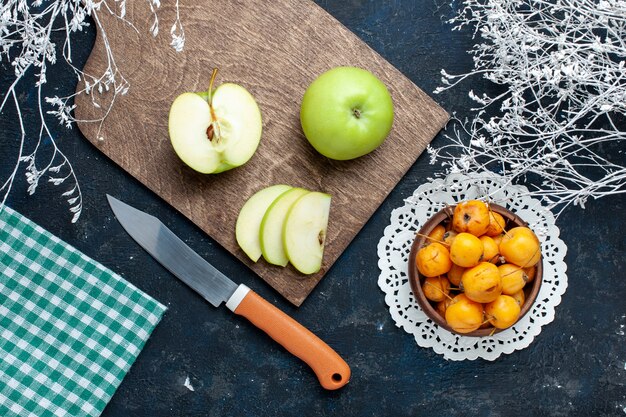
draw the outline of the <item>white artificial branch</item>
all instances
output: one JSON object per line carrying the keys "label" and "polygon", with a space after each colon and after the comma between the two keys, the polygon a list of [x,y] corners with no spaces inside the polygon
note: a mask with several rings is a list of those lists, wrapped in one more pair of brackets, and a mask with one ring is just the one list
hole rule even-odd
{"label": "white artificial branch", "polygon": [[428,148],[431,163],[441,162],[448,172],[462,172],[470,177],[487,169],[505,176],[505,186],[518,182],[540,183],[534,188],[527,183],[531,196],[539,198],[558,215],[570,204],[583,206],[588,200],[626,192],[626,168],[624,154],[617,163],[604,154],[601,144],[626,141],[626,11],[626,0],[465,0],[460,12],[450,21],[454,31],[472,27],[476,43],[470,52],[474,60],[474,69],[467,74],[451,75],[442,69],[442,84],[434,93],[444,92],[471,78],[482,77],[506,89],[495,97],[470,91],[469,97],[479,104],[472,122],[455,120],[447,135],[448,143],[438,148]]}
{"label": "white artificial branch", "polygon": [[[78,180],[71,163],[58,145],[49,128],[45,115],[54,115],[68,130],[77,120],[72,113],[75,107],[72,103],[77,94],[89,94],[93,107],[102,108],[100,97],[103,92],[112,91],[102,117],[87,121],[99,123],[100,128],[114,105],[117,94],[126,94],[130,84],[119,70],[105,30],[97,13],[109,13],[137,30],[126,17],[126,0],[4,0],[0,5],[0,65],[4,61],[12,66],[15,77],[0,99],[0,113],[5,110],[8,103],[13,102],[17,116],[21,135],[18,155],[13,169],[0,188],[0,210],[3,208],[19,170],[23,165],[30,195],[35,192],[42,178],[54,185],[62,185],[69,179],[73,185],[61,194],[67,201],[73,214],[72,222],[76,222],[82,212],[82,195]],[[87,74],[72,64],[72,36],[90,25],[89,18],[93,19],[104,42],[107,66],[101,74]],[[48,66],[56,63],[59,50],[67,70],[72,72],[79,81],[84,81],[84,87],[75,93],[63,97],[46,95],[44,89]],[[16,92],[18,85],[26,83],[26,76],[31,73],[34,77],[37,96],[37,110],[40,134],[35,140],[27,133],[22,110]],[[176,17],[170,32],[172,40],[171,45],[177,52],[184,48],[185,36],[179,13],[179,1],[174,1]],[[150,33],[156,37],[159,29],[158,11],[161,6],[160,0],[147,0],[154,17]],[[63,44],[59,46],[52,42],[52,34],[62,32],[65,36]],[[40,146],[44,140],[51,144],[51,151],[43,156]]]}

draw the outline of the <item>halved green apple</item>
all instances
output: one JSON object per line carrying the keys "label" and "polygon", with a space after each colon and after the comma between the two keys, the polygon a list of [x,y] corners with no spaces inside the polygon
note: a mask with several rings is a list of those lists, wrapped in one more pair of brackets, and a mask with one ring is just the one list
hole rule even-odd
{"label": "halved green apple", "polygon": [[294,202],[304,195],[311,192],[301,188],[294,188],[282,194],[270,205],[262,219],[260,227],[260,245],[263,257],[268,262],[275,265],[286,266],[289,261],[285,252],[283,245],[283,224],[290,209]]}
{"label": "halved green apple", "polygon": [[184,163],[200,173],[219,173],[243,165],[253,156],[260,142],[262,130],[262,122],[260,110],[253,96],[242,86],[231,83],[224,83],[213,90],[213,83],[218,71],[214,70],[208,91],[199,93],[183,93],[175,99],[170,109],[168,126],[170,139],[176,153]]}
{"label": "halved green apple", "polygon": [[283,225],[282,236],[284,250],[290,263],[299,271],[305,274],[317,273],[321,268],[329,216],[331,199],[330,195],[318,192],[308,192],[295,201],[289,210]]}
{"label": "halved green apple", "polygon": [[262,220],[268,208],[279,196],[292,188],[291,186],[280,184],[265,188],[257,192],[247,200],[241,209],[236,222],[236,239],[239,245],[252,261],[257,262],[262,254],[260,243],[260,228]]}

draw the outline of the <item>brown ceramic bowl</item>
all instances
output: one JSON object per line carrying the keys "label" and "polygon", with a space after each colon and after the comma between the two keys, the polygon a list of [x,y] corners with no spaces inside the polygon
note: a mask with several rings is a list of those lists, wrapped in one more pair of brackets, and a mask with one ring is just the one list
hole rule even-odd
{"label": "brown ceramic bowl", "polygon": [[[409,258],[409,268],[408,266],[410,284],[417,302],[428,317],[440,326],[453,333],[463,336],[479,337],[488,336],[502,330],[491,327],[483,328],[467,333],[459,333],[455,331],[446,323],[445,318],[436,311],[434,303],[427,299],[423,292],[422,287],[426,277],[420,274],[416,266],[415,260],[417,251],[426,244],[427,237],[437,225],[451,221],[455,206],[448,206],[429,219],[419,231],[412,246]],[[524,316],[531,308],[537,296],[541,285],[543,269],[542,267],[543,257],[536,266],[536,272],[534,280],[529,284],[524,287],[525,297],[525,302],[521,307],[520,318]],[[490,209],[502,215],[506,221],[505,231],[506,230],[519,226],[527,226],[528,224],[512,212],[501,206],[494,204],[490,204]]]}

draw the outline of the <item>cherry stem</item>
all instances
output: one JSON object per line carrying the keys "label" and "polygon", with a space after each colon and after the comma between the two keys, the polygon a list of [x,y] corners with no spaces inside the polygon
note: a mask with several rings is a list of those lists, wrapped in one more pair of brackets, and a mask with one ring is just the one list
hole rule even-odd
{"label": "cherry stem", "polygon": [[440,288],[429,282],[425,282],[425,284],[430,286],[434,288],[446,297],[451,300],[452,300],[452,297],[451,297],[444,291]]}
{"label": "cherry stem", "polygon": [[[521,267],[517,267],[517,269],[515,269],[510,272],[506,273],[500,276],[502,277],[506,277],[510,275],[514,274],[520,271],[523,271],[523,268]],[[525,282],[528,278],[528,275],[524,272],[523,274],[525,278],[524,277]]]}
{"label": "cherry stem", "polygon": [[416,236],[422,237],[424,238],[449,247],[450,245],[447,243],[443,241],[438,240],[434,238],[420,233],[416,233]]}

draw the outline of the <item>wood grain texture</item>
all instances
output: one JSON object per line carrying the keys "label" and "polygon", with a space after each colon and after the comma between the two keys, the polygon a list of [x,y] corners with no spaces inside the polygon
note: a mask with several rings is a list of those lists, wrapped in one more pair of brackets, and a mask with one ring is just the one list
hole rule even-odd
{"label": "wood grain texture", "polygon": [[[187,40],[184,51],[178,54],[169,46],[170,38],[167,32],[175,20],[172,3],[164,4],[159,15],[162,34],[154,38],[147,34],[154,18],[144,3],[128,2],[127,18],[134,23],[134,28],[105,12],[97,14],[97,25],[105,28],[108,42],[115,53],[119,70],[132,85],[127,95],[118,95],[103,124],[87,122],[101,117],[112,93],[79,95],[76,99],[79,127],[88,140],[115,162],[177,209],[248,266],[292,303],[299,306],[449,118],[447,113],[402,74],[321,8],[309,1],[285,0],[270,2],[259,0],[213,0],[204,2],[181,1],[180,10]],[[300,103],[307,86],[322,72],[339,65],[351,65],[369,69],[389,87],[395,106],[395,119],[392,132],[383,145],[371,154],[353,161],[339,162],[322,157],[308,144],[301,131],[299,120]],[[202,175],[186,167],[176,156],[170,144],[167,131],[168,110],[174,98],[182,92],[206,90],[213,67],[220,67],[218,83],[233,82],[243,85],[256,98],[263,116],[263,138],[255,156],[245,166],[217,175]],[[323,265],[320,273],[304,277],[292,268],[274,267],[264,262],[252,263],[236,244],[234,230],[237,214],[246,199],[262,187],[282,183],[326,192],[332,195],[331,213]],[[100,74],[107,64],[101,31],[85,68],[86,73]],[[92,100],[97,100],[102,108],[92,106]]]}

